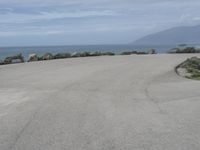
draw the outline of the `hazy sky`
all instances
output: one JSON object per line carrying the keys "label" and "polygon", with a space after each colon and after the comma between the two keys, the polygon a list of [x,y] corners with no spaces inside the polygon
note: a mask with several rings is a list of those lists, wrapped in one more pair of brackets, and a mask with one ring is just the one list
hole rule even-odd
{"label": "hazy sky", "polygon": [[178,26],[187,25],[187,26],[200,24],[200,0],[0,0],[0,46],[31,45],[62,45],[85,44],[119,44],[131,42],[145,35],[173,27]]}

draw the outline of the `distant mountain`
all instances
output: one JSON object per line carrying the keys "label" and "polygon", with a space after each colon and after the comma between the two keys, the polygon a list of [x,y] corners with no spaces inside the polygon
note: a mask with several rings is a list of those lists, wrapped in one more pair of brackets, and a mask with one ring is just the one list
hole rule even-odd
{"label": "distant mountain", "polygon": [[139,39],[132,43],[134,44],[141,45],[168,45],[186,44],[199,44],[200,42],[200,25],[196,26],[188,27],[184,26],[180,27],[176,27],[163,31],[153,34],[148,35],[140,39]]}

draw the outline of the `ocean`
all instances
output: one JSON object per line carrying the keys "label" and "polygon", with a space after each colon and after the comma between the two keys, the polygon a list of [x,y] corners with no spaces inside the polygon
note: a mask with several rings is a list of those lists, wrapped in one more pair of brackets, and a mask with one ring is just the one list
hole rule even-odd
{"label": "ocean", "polygon": [[34,53],[40,56],[41,56],[47,52],[49,52],[53,54],[59,53],[63,53],[67,52],[71,53],[76,52],[82,52],[86,51],[90,52],[99,51],[104,52],[109,51],[118,54],[123,51],[134,51],[132,50],[141,51],[148,51],[148,50],[153,48],[157,50],[158,53],[164,53],[177,46],[169,45],[164,45],[160,46],[156,45],[157,46],[149,45],[73,45],[69,46],[39,46],[21,47],[0,47],[0,60],[2,60],[6,57],[11,56],[21,53],[22,53],[25,59],[27,60],[29,55]]}

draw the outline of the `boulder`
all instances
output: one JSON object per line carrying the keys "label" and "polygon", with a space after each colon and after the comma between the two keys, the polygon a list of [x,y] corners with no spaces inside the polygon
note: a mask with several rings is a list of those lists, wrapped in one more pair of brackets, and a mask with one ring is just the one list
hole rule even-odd
{"label": "boulder", "polygon": [[72,57],[81,57],[81,53],[77,52],[73,52],[75,53],[72,53]]}
{"label": "boulder", "polygon": [[47,53],[42,56],[42,60],[49,60],[54,59],[54,57],[51,53]]}
{"label": "boulder", "polygon": [[4,65],[4,63],[1,59],[0,64],[0,65]]}
{"label": "boulder", "polygon": [[29,57],[28,62],[37,61],[38,61],[38,56],[35,54],[30,54]]}
{"label": "boulder", "polygon": [[24,59],[21,53],[10,57],[7,57],[5,58],[3,63],[6,64],[19,63],[20,63],[24,62]]}
{"label": "boulder", "polygon": [[148,52],[148,54],[156,54],[156,50],[154,49],[150,49]]}

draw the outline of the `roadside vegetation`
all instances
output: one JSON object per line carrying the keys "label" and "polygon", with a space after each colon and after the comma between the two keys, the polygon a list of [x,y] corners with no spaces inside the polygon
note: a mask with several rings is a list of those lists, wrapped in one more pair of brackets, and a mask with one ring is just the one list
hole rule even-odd
{"label": "roadside vegetation", "polygon": [[142,55],[149,54],[147,52],[143,52],[135,51],[125,51],[120,54],[121,55],[127,55],[138,54],[136,55],[144,54]]}
{"label": "roadside vegetation", "polygon": [[121,55],[130,55],[135,54],[139,55],[152,54],[157,54],[157,53],[155,49],[151,49],[147,52],[143,51],[125,51],[120,54]]}
{"label": "roadside vegetation", "polygon": [[[113,56],[116,54],[112,52],[92,52],[94,53],[88,52],[76,52],[72,54],[68,53],[58,53],[54,55],[50,53],[46,53],[42,56],[38,56],[37,54],[30,54],[27,62],[40,61],[50,60],[57,59],[71,58],[84,57],[102,56]],[[6,57],[3,61],[0,61],[0,65],[10,64],[17,63],[21,63],[25,62],[24,59],[24,58],[21,53],[13,56]]]}
{"label": "roadside vegetation", "polygon": [[[49,53],[45,53],[44,55],[40,56],[39,56],[36,54],[30,54],[28,59],[27,62],[40,61],[50,60],[57,59],[73,58],[82,57],[89,57],[106,56],[112,56],[116,55],[115,53],[111,52],[98,52],[100,51],[93,52],[89,52],[85,51],[87,52],[75,52],[71,54],[72,53],[58,53],[54,55],[55,54]],[[0,65],[3,65],[17,63],[21,63],[25,62],[24,58],[21,53],[16,55],[7,57],[2,61],[0,61]],[[150,54],[156,54],[156,50],[152,49],[147,52],[137,51],[126,51],[121,53],[120,55],[130,55],[135,54],[139,55]]]}
{"label": "roadside vegetation", "polygon": [[[200,58],[196,57],[191,57],[193,58],[190,58],[185,61],[177,67],[177,70],[179,74],[186,77],[187,78],[198,80],[200,80]],[[180,71],[184,69],[187,72]]]}
{"label": "roadside vegetation", "polygon": [[200,49],[193,47],[186,47],[182,48],[174,48],[169,51],[169,53],[173,53],[171,54],[176,53],[200,53]]}

